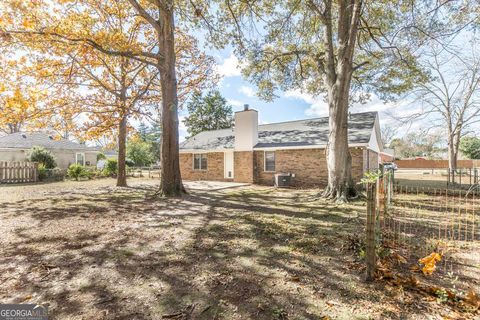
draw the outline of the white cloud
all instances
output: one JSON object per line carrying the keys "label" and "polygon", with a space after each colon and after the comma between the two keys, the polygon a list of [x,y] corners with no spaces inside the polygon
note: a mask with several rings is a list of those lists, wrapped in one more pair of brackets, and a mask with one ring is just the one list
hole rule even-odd
{"label": "white cloud", "polygon": [[309,108],[304,111],[307,116],[328,116],[328,104],[324,101],[323,96],[314,96],[310,94],[303,92],[298,89],[290,90],[286,91],[284,95],[286,98],[290,98],[302,100],[306,103],[311,105]]}
{"label": "white cloud", "polygon": [[254,97],[255,95],[255,90],[253,88],[246,86],[241,86],[239,90],[240,93],[242,93],[248,97]]}
{"label": "white cloud", "polygon": [[241,71],[239,61],[237,57],[232,53],[231,53],[229,57],[225,58],[221,64],[217,65],[217,71],[220,76],[225,77],[230,77],[239,76],[241,75]]}
{"label": "white cloud", "polygon": [[244,103],[244,102],[234,99],[227,99],[227,102],[234,107],[243,107]]}

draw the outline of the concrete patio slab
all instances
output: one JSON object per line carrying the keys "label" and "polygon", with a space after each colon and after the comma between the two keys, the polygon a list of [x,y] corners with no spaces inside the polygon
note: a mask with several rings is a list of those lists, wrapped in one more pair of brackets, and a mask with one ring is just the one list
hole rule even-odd
{"label": "concrete patio slab", "polygon": [[183,181],[184,186],[188,190],[196,190],[213,191],[231,188],[234,188],[246,186],[250,185],[247,183],[245,183],[225,182],[215,181]]}

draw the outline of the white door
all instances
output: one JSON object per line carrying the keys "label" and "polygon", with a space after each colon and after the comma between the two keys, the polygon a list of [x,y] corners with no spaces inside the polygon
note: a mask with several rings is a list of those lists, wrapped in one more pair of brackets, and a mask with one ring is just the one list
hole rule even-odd
{"label": "white door", "polygon": [[234,175],[234,156],[233,151],[225,151],[224,154],[224,177],[227,179],[233,179]]}

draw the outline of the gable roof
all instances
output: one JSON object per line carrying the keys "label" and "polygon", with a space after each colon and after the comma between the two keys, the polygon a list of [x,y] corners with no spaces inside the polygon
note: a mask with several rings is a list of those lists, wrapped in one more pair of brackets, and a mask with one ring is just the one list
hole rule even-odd
{"label": "gable roof", "polygon": [[[328,141],[328,117],[317,118],[260,125],[258,127],[258,142],[254,148],[273,148],[292,147],[325,146]],[[204,131],[188,139],[180,144],[180,150],[210,150],[233,149],[235,140],[233,128],[218,130]],[[364,112],[350,115],[348,125],[348,136],[349,144],[368,144],[375,126],[378,112]]]}
{"label": "gable roof", "polygon": [[0,148],[11,148],[30,149],[36,146],[40,146],[49,149],[83,150],[84,151],[96,151],[98,148],[91,147],[64,139],[56,140],[50,135],[48,133],[38,132],[27,133],[23,132],[8,134],[0,138]]}

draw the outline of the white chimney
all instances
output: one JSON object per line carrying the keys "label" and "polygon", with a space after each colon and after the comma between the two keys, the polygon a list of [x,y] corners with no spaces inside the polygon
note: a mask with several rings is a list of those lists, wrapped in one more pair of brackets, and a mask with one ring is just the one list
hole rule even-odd
{"label": "white chimney", "polygon": [[249,108],[248,104],[246,104],[243,111],[236,112],[235,115],[235,151],[252,151],[254,146],[258,143],[258,112],[255,110]]}

